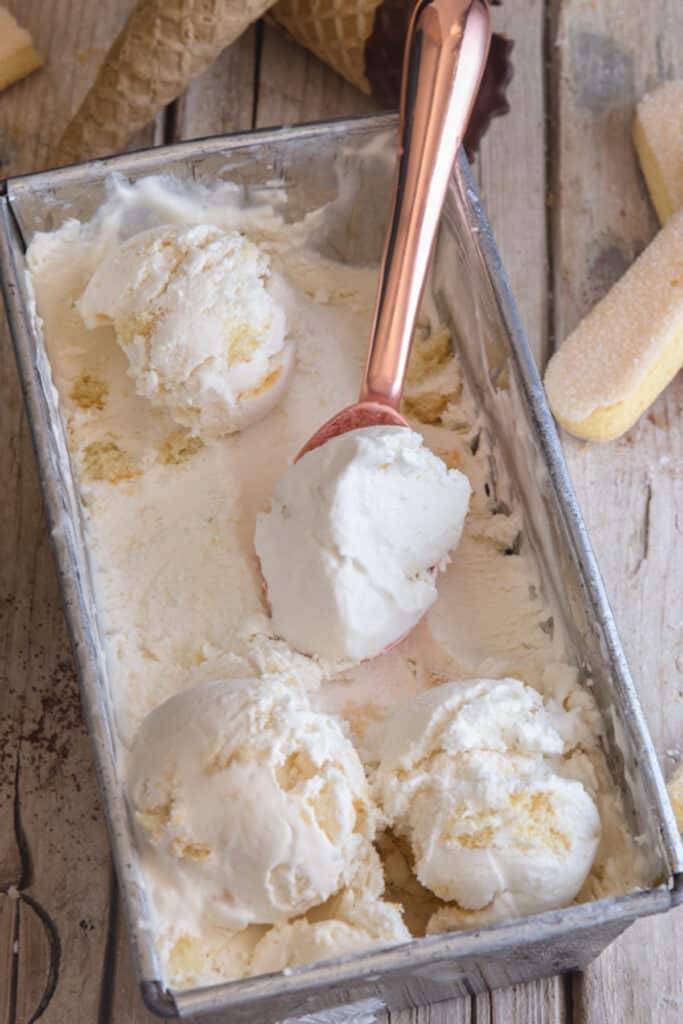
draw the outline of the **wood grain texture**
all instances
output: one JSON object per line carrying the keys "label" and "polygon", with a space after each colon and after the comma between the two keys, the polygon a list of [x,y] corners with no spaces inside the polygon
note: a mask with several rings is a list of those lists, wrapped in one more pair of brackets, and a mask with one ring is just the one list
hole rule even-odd
{"label": "wood grain texture", "polygon": [[471,1003],[469,999],[464,998],[435,1004],[428,1008],[421,1008],[388,1013],[377,1017],[377,1024],[420,1024],[475,1024]]}
{"label": "wood grain texture", "polygon": [[14,894],[0,893],[0,1021],[4,1024],[13,1018],[13,1005],[15,1001],[14,982],[15,949],[18,908],[18,901]]}
{"label": "wood grain texture", "polygon": [[[21,562],[29,552],[19,549],[22,525],[14,502],[3,500],[0,504],[0,890],[19,885],[22,879],[22,853],[15,825],[17,768],[18,764],[25,667],[28,646],[25,609],[30,601],[30,594],[24,583],[27,566]],[[23,473],[31,471],[22,467],[20,434],[23,416],[21,397],[9,341],[3,323],[0,382],[0,477],[4,494],[18,495]]]}
{"label": "wood grain texture", "polygon": [[255,107],[254,103],[257,47],[259,43],[259,33],[255,27],[246,32],[231,46],[226,48],[213,66],[193,82],[176,104],[173,137],[173,141],[248,130],[253,127]]}
{"label": "wood grain texture", "polygon": [[133,967],[126,923],[120,907],[114,907],[116,915],[114,926],[112,953],[110,965],[110,1002],[105,1019],[99,1024],[151,1024],[159,1019],[147,1010],[143,1002]]}
{"label": "wood grain texture", "polygon": [[[489,994],[477,996],[474,1002],[473,1024],[572,1024],[566,994],[566,978],[557,976],[494,991]],[[425,1017],[425,1024],[432,1024],[430,1017]]]}
{"label": "wood grain texture", "polygon": [[330,118],[369,114],[378,109],[374,101],[361,93],[311,54],[292,42],[279,30],[266,24],[263,36],[255,127],[303,123]]}
{"label": "wood grain texture", "polygon": [[[634,102],[660,79],[683,74],[683,31],[678,0],[663,0],[655,6],[609,0],[594,5],[579,0],[564,0],[553,7],[556,47],[553,81],[554,126],[550,154],[553,172],[554,333],[560,341],[621,274],[658,228],[639,173],[630,135]],[[683,378],[680,374],[646,416],[622,439],[605,445],[584,445],[566,438],[564,450],[655,744],[666,769],[669,751],[678,749],[683,737],[683,621],[681,615],[681,580],[683,576]],[[680,912],[641,923],[624,934],[574,983],[574,1017],[576,1024],[626,1020],[672,1024],[683,1019],[682,967],[683,917]]]}
{"label": "wood grain texture", "polygon": [[31,32],[37,49],[45,61],[45,67],[7,90],[0,99],[0,172],[3,176],[35,170],[47,165],[51,148],[92,83],[100,63],[113,39],[123,24],[135,0],[101,0],[96,4],[83,0],[10,0],[6,4]]}
{"label": "wood grain texture", "polygon": [[[94,1021],[100,992],[90,979],[100,975],[108,910],[108,894],[101,887],[109,856],[107,839],[99,809],[89,741],[82,723],[78,694],[33,461],[7,334],[3,331],[0,353],[0,378],[13,388],[1,419],[0,451],[13,453],[8,475],[3,476],[2,515],[7,517],[14,548],[7,563],[13,570],[3,577],[3,606],[7,611],[4,666],[10,681],[3,699],[3,727],[14,735],[14,772],[3,775],[5,791],[13,781],[17,792],[3,804],[0,834],[8,837],[15,884],[21,892],[18,940],[16,1021],[27,1021],[53,990],[54,1012],[66,1020],[76,998]],[[60,946],[69,952],[58,966]]]}
{"label": "wood grain texture", "polygon": [[493,10],[494,29],[515,40],[512,56],[514,76],[508,90],[511,112],[507,115],[493,120],[483,140],[475,165],[475,171],[485,208],[491,223],[512,290],[518,304],[530,344],[540,366],[547,360],[547,301],[548,287],[545,162],[544,47],[545,6],[543,0],[518,0]]}

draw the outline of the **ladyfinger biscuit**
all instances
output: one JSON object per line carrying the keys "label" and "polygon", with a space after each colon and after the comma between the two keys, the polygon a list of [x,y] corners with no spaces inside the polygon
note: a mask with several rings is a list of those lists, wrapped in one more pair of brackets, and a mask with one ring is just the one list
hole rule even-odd
{"label": "ladyfinger biscuit", "polygon": [[667,82],[645,96],[638,104],[633,127],[633,137],[641,168],[653,203],[661,223],[665,223],[675,212],[683,207],[683,80]]}
{"label": "ladyfinger biscuit", "polygon": [[0,6],[0,91],[42,66],[43,61],[36,51],[28,31],[20,26],[12,15],[4,6]]}
{"label": "ladyfinger biscuit", "polygon": [[545,388],[552,412],[563,428],[577,437],[599,441],[615,439],[629,429],[683,366],[683,214],[682,210],[673,216],[625,274],[579,324],[548,364],[545,376]]}

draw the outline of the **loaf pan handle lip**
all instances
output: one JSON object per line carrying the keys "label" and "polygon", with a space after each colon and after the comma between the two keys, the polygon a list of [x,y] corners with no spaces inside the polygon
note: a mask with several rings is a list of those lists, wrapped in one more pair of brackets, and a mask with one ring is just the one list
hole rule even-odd
{"label": "loaf pan handle lip", "polygon": [[559,436],[547,403],[540,376],[526,339],[520,316],[513,296],[467,160],[461,151],[457,169],[469,215],[473,221],[501,315],[513,343],[512,347],[529,408],[536,422],[537,433],[553,487],[558,495],[561,512],[577,555],[577,562],[604,638],[613,672],[614,684],[621,692],[631,712],[630,731],[637,734],[642,773],[659,820],[660,834],[669,872],[671,893],[683,884],[683,844],[667,794],[662,772],[624,652],[597,562],[570,478]]}
{"label": "loaf pan handle lip", "polygon": [[176,1001],[172,993],[158,980],[140,981],[140,990],[143,1002],[148,1009],[157,1016],[166,1019],[176,1019],[181,1015]]}

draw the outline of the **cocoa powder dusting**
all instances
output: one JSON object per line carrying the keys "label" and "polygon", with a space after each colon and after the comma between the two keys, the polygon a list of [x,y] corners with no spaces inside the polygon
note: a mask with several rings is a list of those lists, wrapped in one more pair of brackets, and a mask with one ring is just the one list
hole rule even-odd
{"label": "cocoa powder dusting", "polygon": [[72,739],[83,730],[80,698],[75,670],[71,659],[65,658],[59,660],[49,674],[49,683],[39,695],[39,701],[36,711],[24,724],[22,743],[30,746],[30,753],[42,759],[63,762],[69,757]]}

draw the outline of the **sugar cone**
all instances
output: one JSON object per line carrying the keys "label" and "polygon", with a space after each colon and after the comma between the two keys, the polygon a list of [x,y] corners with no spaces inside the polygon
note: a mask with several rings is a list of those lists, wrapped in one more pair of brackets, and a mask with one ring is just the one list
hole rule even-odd
{"label": "sugar cone", "polygon": [[293,39],[303,45],[354,85],[369,95],[372,89],[366,74],[366,46],[374,27],[377,9],[382,5],[383,0],[280,0],[271,12],[274,20],[284,28]]}
{"label": "sugar cone", "polygon": [[[408,26],[416,0],[279,0],[268,16],[284,29],[293,39],[306,47],[362,91],[373,96],[381,107],[395,108],[399,101],[404,46]],[[492,118],[509,111],[506,90],[512,75],[511,53],[512,41],[494,33],[487,65],[465,140],[465,147],[470,157],[474,154]]]}
{"label": "sugar cone", "polygon": [[91,89],[57,145],[51,161],[55,165],[78,162],[121,150],[130,136],[149,122],[159,110],[182,93],[191,80],[210,66],[219,54],[272,5],[273,0],[140,0],[106,58]]}

